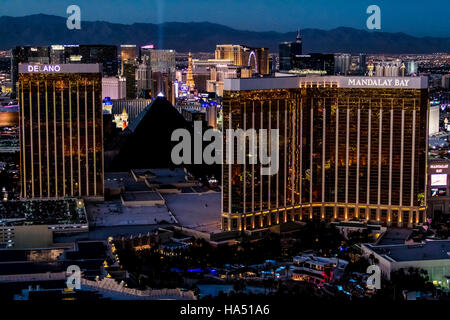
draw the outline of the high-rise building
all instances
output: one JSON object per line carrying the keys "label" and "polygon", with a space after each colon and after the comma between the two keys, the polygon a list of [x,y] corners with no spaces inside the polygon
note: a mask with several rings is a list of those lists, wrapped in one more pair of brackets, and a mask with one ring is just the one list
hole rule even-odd
{"label": "high-rise building", "polygon": [[150,44],[148,45],[140,46],[139,49],[139,62],[149,64],[150,58],[150,51],[155,49],[155,48],[154,44]]}
{"label": "high-rise building", "polygon": [[301,34],[299,29],[297,33],[296,40],[296,41],[292,43],[291,48],[291,56],[300,55],[303,53],[302,40]]}
{"label": "high-rise building", "polygon": [[149,65],[142,63],[141,63],[137,66],[136,71],[136,75],[135,75],[137,91],[138,95],[141,95],[143,91],[150,90],[151,88],[152,73]]}
{"label": "high-rise building", "polygon": [[367,55],[363,53],[359,54],[359,71],[360,75],[365,75],[367,70]]}
{"label": "high-rise building", "polygon": [[206,80],[206,92],[214,92],[218,96],[222,97],[223,93],[224,79],[229,78],[251,78],[253,73],[251,66],[242,66],[228,65],[218,64],[215,66],[210,68],[210,80]]}
{"label": "high-rise building", "polygon": [[159,50],[144,47],[140,49],[140,61],[145,64],[150,65],[152,71],[157,72],[169,73],[175,76],[176,68],[176,62],[175,60],[176,54],[175,50]]}
{"label": "high-rise building", "polygon": [[102,72],[104,76],[117,76],[118,72],[119,64],[117,50],[117,46],[113,45],[64,45],[65,59],[65,63],[70,64],[80,63],[83,64],[102,64]]}
{"label": "high-rise building", "polygon": [[170,74],[166,73],[156,72],[152,72],[152,86],[151,88],[152,96],[155,97],[162,95],[165,97],[172,103],[174,98],[173,85]]}
{"label": "high-rise building", "polygon": [[269,56],[269,70],[271,74],[275,73],[278,69],[279,71],[279,58],[278,54],[272,53],[270,53]]}
{"label": "high-rise building", "polygon": [[351,62],[351,55],[349,54],[335,54],[334,58],[335,74],[338,75],[347,75],[350,70]]}
{"label": "high-rise building", "polygon": [[[176,52],[173,50],[155,50],[153,45],[148,45],[140,47],[140,64],[137,70],[136,78],[139,96],[142,96],[142,92],[151,92],[152,96],[156,96],[161,92],[166,95],[170,90],[167,88],[171,87],[176,77]],[[143,81],[144,77],[148,77],[146,81]],[[145,88],[140,87],[150,85],[149,87]],[[170,100],[169,96],[166,97]]]}
{"label": "high-rise building", "polygon": [[19,64],[19,110],[21,197],[27,199],[77,197],[83,197],[102,198],[104,173],[103,164],[103,145],[102,82],[101,68],[99,64],[77,64],[43,65]]}
{"label": "high-rise building", "polygon": [[129,63],[136,64],[137,56],[137,49],[136,45],[121,45],[120,47],[121,67],[121,72],[123,75],[124,71],[124,63]]}
{"label": "high-rise building", "polygon": [[131,60],[136,60],[137,56],[137,49],[136,45],[121,45],[120,47],[121,59],[122,61]]}
{"label": "high-rise building", "polygon": [[12,97],[15,97],[17,93],[18,69],[19,63],[27,63],[48,64],[50,61],[50,54],[49,47],[47,46],[34,47],[28,46],[21,46],[12,49],[11,58],[11,71],[12,93]]}
{"label": "high-rise building", "polygon": [[279,70],[283,71],[287,71],[291,70],[291,47],[292,43],[290,42],[283,42],[279,44]]}
{"label": "high-rise building", "polygon": [[122,77],[116,77],[118,76],[114,77],[103,77],[102,80],[102,101],[106,98],[113,99],[124,99],[126,96],[126,79]]}
{"label": "high-rise building", "polygon": [[[278,168],[273,175],[262,175],[261,168],[266,167],[258,160],[256,164],[252,164],[255,154],[244,150],[245,164],[231,164],[227,161],[223,166],[222,226],[224,230],[245,230],[261,228],[290,221],[310,219],[321,219],[327,221],[347,221],[355,219],[387,225],[407,227],[426,221],[426,176],[427,150],[428,82],[426,77],[403,78],[347,77],[335,76],[313,77],[309,76],[249,79],[225,79],[223,107],[224,146],[236,139],[228,135],[227,129],[241,129],[245,132],[250,129],[279,129],[278,149],[272,148],[271,153],[278,151],[278,165],[270,163]],[[225,146],[224,160],[228,156]],[[271,141],[270,130],[267,141]]]}
{"label": "high-rise building", "polygon": [[302,73],[308,74],[309,73],[315,73],[325,75],[333,75],[335,71],[334,63],[335,63],[333,54],[328,54],[313,53],[305,55],[297,55],[291,59],[291,69],[296,70]]}
{"label": "high-rise building", "polygon": [[441,81],[441,87],[448,90],[449,88],[450,90],[450,75],[448,74],[444,75],[443,74]]}
{"label": "high-rise building", "polygon": [[136,78],[136,64],[134,61],[130,60],[126,60],[125,62],[122,62],[122,75],[126,80],[126,98],[129,99],[135,99],[137,95]]}
{"label": "high-rise building", "polygon": [[402,62],[399,60],[396,60],[392,61],[384,61],[380,62],[375,65],[375,76],[380,77],[396,77],[401,75]]}
{"label": "high-rise building", "polygon": [[248,54],[248,61],[247,65],[252,67],[253,71],[262,75],[266,75],[270,73],[269,64],[269,52],[268,48],[250,48],[250,50]]}
{"label": "high-rise building", "polygon": [[245,61],[243,52],[245,47],[240,45],[218,45],[216,46],[215,55],[215,59],[229,60],[233,61],[234,66],[235,65],[246,65],[246,61]]}
{"label": "high-rise building", "polygon": [[33,47],[29,46],[16,47],[12,51],[11,60],[12,72],[12,89],[14,94],[16,94],[16,85],[18,78],[18,63],[51,64],[64,64],[62,63],[73,64],[77,63],[86,64],[92,64],[101,63],[103,68],[102,73],[106,76],[114,76],[118,75],[118,66],[117,47],[114,45],[54,45],[50,46]]}
{"label": "high-rise building", "polygon": [[65,62],[65,47],[62,45],[53,45],[51,46],[50,47],[50,64],[64,64]]}
{"label": "high-rise building", "polygon": [[233,61],[233,64],[239,66],[252,66],[254,72],[265,75],[270,73],[269,66],[269,52],[268,48],[253,48],[241,45],[217,45],[215,52],[215,59],[229,60]]}
{"label": "high-rise building", "polygon": [[410,60],[406,62],[406,67],[407,75],[414,75],[418,73],[418,64],[417,62],[413,60]]}
{"label": "high-rise building", "polygon": [[296,56],[302,55],[302,40],[300,30],[298,30],[296,42],[283,42],[279,44],[279,55],[280,63],[279,70],[284,71],[291,70],[292,66],[292,59]]}

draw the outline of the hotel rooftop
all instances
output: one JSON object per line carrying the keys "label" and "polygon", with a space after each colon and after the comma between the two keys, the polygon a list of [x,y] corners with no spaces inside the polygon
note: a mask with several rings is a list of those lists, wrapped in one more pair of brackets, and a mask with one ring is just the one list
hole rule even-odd
{"label": "hotel rooftop", "polygon": [[0,202],[0,225],[8,226],[29,225],[62,225],[83,224],[87,225],[87,219],[83,201],[75,199],[65,199],[63,200],[30,200],[16,201]]}
{"label": "hotel rooftop", "polygon": [[280,77],[254,78],[242,78],[224,79],[224,90],[229,91],[254,90],[289,89],[314,86],[327,87],[350,88],[368,88],[391,89],[428,89],[428,77],[364,77],[356,76],[352,77],[344,76],[309,76],[305,77],[291,76],[282,76]]}
{"label": "hotel rooftop", "polygon": [[421,260],[450,260],[450,243],[449,239],[444,241],[428,241],[424,244],[404,245],[406,244],[398,245],[394,245],[374,246],[370,244],[365,244],[366,247],[392,262],[420,261]]}

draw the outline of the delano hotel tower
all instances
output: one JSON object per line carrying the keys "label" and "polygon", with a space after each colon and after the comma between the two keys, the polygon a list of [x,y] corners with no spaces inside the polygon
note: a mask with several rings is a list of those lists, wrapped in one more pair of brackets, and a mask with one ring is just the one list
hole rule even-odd
{"label": "delano hotel tower", "polygon": [[104,173],[103,164],[103,127],[101,89],[101,64],[77,64],[41,65],[19,64],[19,92],[20,148],[21,197],[27,199],[79,197],[102,198]]}
{"label": "delano hotel tower", "polygon": [[[425,220],[428,98],[427,77],[406,78],[346,77],[291,77],[248,79],[225,79],[223,111],[224,132],[228,129],[279,129],[279,173],[269,176],[260,174],[260,164],[249,164],[250,155],[247,147],[245,164],[223,164],[222,228],[226,230],[246,230],[260,228],[295,220],[318,219],[329,221],[346,221],[355,219],[387,225],[410,227]],[[225,135],[224,146],[230,138]]]}

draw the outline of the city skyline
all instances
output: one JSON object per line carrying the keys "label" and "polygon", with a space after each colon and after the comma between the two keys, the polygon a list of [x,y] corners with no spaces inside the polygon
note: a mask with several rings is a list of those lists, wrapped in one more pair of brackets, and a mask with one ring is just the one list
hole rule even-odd
{"label": "city skyline", "polygon": [[[163,311],[166,319],[222,318],[230,316],[286,319],[279,310],[295,312],[333,310],[333,317],[346,312],[323,305],[420,300],[450,301],[450,33],[445,24],[450,3],[382,0],[312,1],[231,0],[227,2],[143,0],[122,1],[0,0],[0,296],[3,301],[59,302],[137,300],[151,300],[151,312]],[[322,304],[318,310],[309,301]],[[171,300],[170,305],[157,300]]]}

